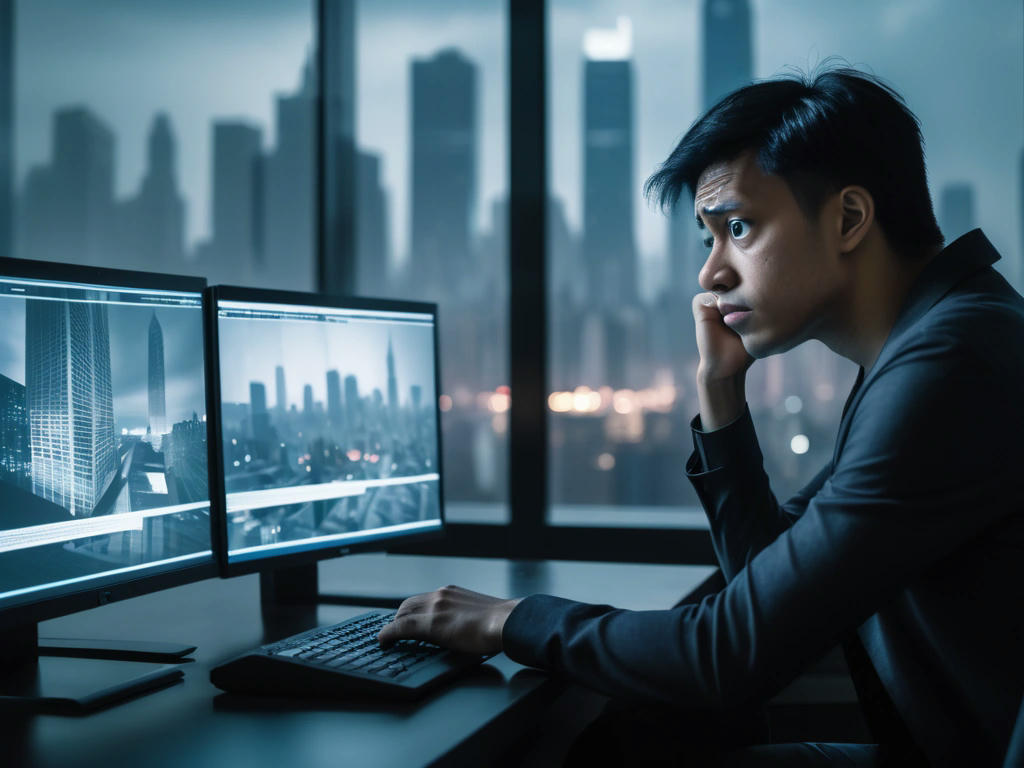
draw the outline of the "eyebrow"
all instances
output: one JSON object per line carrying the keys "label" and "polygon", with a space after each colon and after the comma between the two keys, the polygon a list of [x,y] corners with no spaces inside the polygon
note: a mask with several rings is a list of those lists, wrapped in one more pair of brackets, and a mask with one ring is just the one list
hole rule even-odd
{"label": "eyebrow", "polygon": [[[718,216],[738,210],[743,206],[737,201],[731,201],[715,206],[706,206],[701,209],[702,213],[706,216]],[[696,215],[695,218],[699,228],[704,229],[705,225],[700,215]]]}

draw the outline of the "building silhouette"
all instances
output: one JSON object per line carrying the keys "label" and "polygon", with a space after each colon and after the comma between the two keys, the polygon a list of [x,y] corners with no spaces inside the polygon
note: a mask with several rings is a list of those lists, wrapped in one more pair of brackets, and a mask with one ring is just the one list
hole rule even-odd
{"label": "building silhouette", "polygon": [[266,388],[263,382],[250,382],[250,408],[252,431],[253,437],[257,442],[266,444],[270,438],[270,416],[267,410]]}
{"label": "building silhouette", "polygon": [[307,415],[312,415],[314,410],[314,403],[313,390],[311,384],[305,384],[303,390],[303,412]]}
{"label": "building silhouette", "polygon": [[263,200],[261,181],[263,162],[261,151],[263,133],[259,127],[240,121],[216,121],[212,127],[211,192],[211,267],[215,273],[227,276],[234,282],[250,279],[259,255],[262,242],[261,207]]}
{"label": "building silhouette", "polygon": [[343,407],[341,383],[340,375],[338,371],[333,369],[327,371],[326,377],[327,393],[327,415],[332,427],[336,429],[342,425],[343,421]]}
{"label": "building silhouette", "polygon": [[387,366],[388,408],[391,413],[397,413],[399,406],[398,389],[392,341],[389,333],[387,356],[386,359]]}
{"label": "building silhouette", "polygon": [[[635,194],[633,175],[633,70],[630,58],[631,30],[627,19],[620,19],[614,34],[619,38],[616,48],[592,46],[585,53],[584,67],[583,142],[584,146],[582,251],[587,257],[588,301],[596,308],[603,310],[637,302],[637,259],[635,242],[633,206]],[[590,30],[584,42],[592,41],[594,33],[613,34],[604,30]]]}
{"label": "building silhouette", "polygon": [[178,188],[176,165],[176,144],[168,116],[163,112],[154,117],[147,143],[147,168],[136,195],[117,205],[116,238],[121,262],[127,266],[150,270],[183,264],[184,257],[185,204]]}
{"label": "building silhouette", "polygon": [[315,140],[316,91],[315,72],[312,61],[307,60],[298,89],[291,95],[279,95],[276,100],[276,144],[265,159],[262,190],[262,210],[263,234],[257,273],[262,280],[283,288],[306,290],[314,284],[313,267],[315,207]]}
{"label": "building silhouette", "polygon": [[32,464],[32,492],[65,508],[75,517],[89,516],[118,468],[115,440],[108,317],[105,305],[67,302],[29,301],[26,305],[26,384]]}
{"label": "building silhouette", "polygon": [[411,266],[411,290],[424,297],[439,297],[444,289],[448,295],[459,291],[458,280],[469,272],[470,230],[476,191],[477,157],[477,67],[456,49],[445,49],[429,59],[414,59],[411,65],[412,92]]}
{"label": "building silhouette", "polygon": [[962,182],[949,184],[943,187],[940,194],[940,225],[947,244],[953,241],[975,227],[974,202],[974,191],[969,183]]}
{"label": "building silhouette", "polygon": [[361,428],[361,421],[359,418],[360,404],[357,379],[354,375],[347,375],[344,380],[345,414],[346,424],[348,429],[353,431]]}
{"label": "building silhouette", "polygon": [[364,205],[373,205],[373,201],[367,201],[364,189],[360,186],[356,144],[356,0],[333,0],[322,5],[323,23],[328,31],[324,37],[334,42],[323,50],[324,81],[322,87],[324,114],[324,156],[321,161],[325,171],[322,241],[327,252],[334,256],[321,266],[319,290],[342,294],[355,293],[358,277],[352,268],[358,258],[359,221]]}
{"label": "building silhouette", "polygon": [[0,375],[0,480],[27,489],[31,489],[31,459],[29,435],[29,425],[26,401],[26,387],[5,376]]}
{"label": "building silhouette", "polygon": [[115,138],[110,128],[85,106],[73,106],[54,112],[51,159],[49,164],[34,167],[27,174],[18,229],[19,253],[24,258],[64,261],[109,266],[113,240],[115,206],[114,193]]}
{"label": "building silhouette", "polygon": [[279,365],[275,367],[275,386],[276,408],[279,415],[284,415],[287,411],[287,399],[285,373],[284,367]]}
{"label": "building silhouette", "polygon": [[148,336],[148,405],[149,429],[153,436],[164,435],[167,431],[165,384],[165,358],[162,328],[154,312],[150,322]]}
{"label": "building silhouette", "polygon": [[748,0],[704,0],[703,6],[702,101],[705,109],[715,104],[728,93],[750,82],[753,78],[752,19]]}
{"label": "building silhouette", "polygon": [[356,231],[356,285],[360,294],[383,295],[388,291],[388,284],[390,257],[387,196],[381,182],[381,159],[379,155],[359,151],[356,157],[356,187],[358,194],[355,223]]}

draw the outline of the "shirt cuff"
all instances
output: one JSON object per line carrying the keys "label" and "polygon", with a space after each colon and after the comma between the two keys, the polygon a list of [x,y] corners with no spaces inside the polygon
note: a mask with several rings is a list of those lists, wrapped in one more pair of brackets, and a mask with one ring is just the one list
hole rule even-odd
{"label": "shirt cuff", "polygon": [[574,601],[542,594],[536,594],[522,599],[513,610],[506,621],[502,631],[502,645],[504,653],[513,660],[524,665],[543,668],[544,664],[545,648],[562,614],[576,604]]}
{"label": "shirt cuff", "polygon": [[699,414],[693,418],[690,424],[695,453],[699,460],[698,468],[704,472],[710,472],[736,460],[737,456],[750,452],[750,445],[757,446],[756,434],[748,406],[745,406],[743,412],[730,423],[712,431],[703,431]]}

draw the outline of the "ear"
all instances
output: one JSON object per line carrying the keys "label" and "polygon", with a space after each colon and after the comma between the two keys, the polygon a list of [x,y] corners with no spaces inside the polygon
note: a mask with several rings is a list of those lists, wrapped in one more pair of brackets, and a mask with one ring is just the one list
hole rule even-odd
{"label": "ear", "polygon": [[842,215],[839,245],[841,253],[848,253],[856,248],[868,233],[874,221],[874,203],[872,195],[862,186],[849,186],[842,189],[839,193],[839,199]]}

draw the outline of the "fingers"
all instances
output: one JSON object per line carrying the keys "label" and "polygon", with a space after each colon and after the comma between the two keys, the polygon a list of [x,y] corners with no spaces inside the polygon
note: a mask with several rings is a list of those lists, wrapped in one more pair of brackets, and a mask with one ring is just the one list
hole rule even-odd
{"label": "fingers", "polygon": [[717,319],[721,322],[721,315],[718,309],[717,302],[717,297],[712,292],[703,292],[695,295],[692,301],[692,309],[696,320],[700,320]]}
{"label": "fingers", "polygon": [[385,648],[402,639],[412,639],[421,640],[426,639],[427,619],[426,615],[413,613],[397,618],[383,628],[378,635],[378,641]]}

